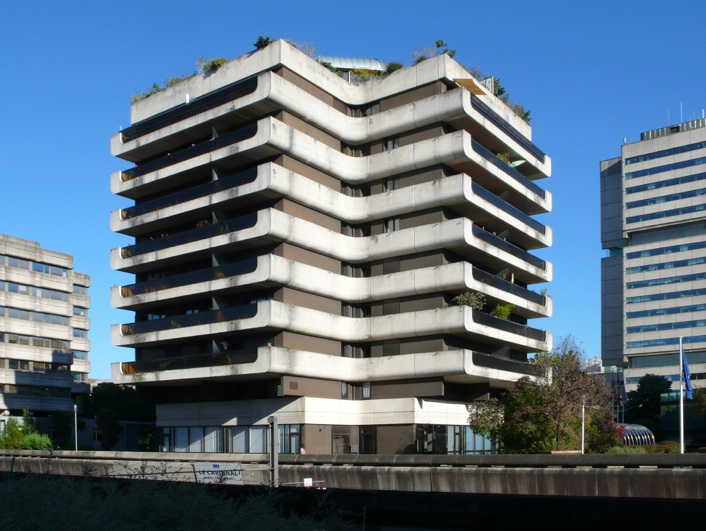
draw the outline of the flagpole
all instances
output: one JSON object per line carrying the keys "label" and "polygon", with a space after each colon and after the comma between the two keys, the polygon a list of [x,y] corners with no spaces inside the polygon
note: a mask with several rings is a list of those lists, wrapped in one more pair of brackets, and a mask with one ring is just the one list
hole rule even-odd
{"label": "flagpole", "polygon": [[680,453],[684,454],[684,349],[681,336],[679,336],[679,445]]}

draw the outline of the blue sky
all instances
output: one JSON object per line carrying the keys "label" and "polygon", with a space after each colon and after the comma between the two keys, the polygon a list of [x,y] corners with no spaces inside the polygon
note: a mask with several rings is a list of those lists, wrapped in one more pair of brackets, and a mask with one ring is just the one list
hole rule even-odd
{"label": "blue sky", "polygon": [[130,277],[110,270],[109,249],[129,243],[128,239],[110,232],[109,211],[130,205],[128,201],[110,195],[109,174],[131,166],[110,156],[109,137],[129,124],[129,96],[167,78],[192,71],[199,56],[233,58],[251,50],[258,35],[311,43],[321,55],[375,58],[411,64],[413,50],[424,48],[443,38],[457,53],[457,60],[500,78],[513,100],[531,110],[534,142],[553,158],[553,176],[540,184],[554,194],[554,211],[538,219],[554,228],[554,246],[540,255],[554,264],[554,279],[547,292],[554,297],[554,317],[534,322],[534,326],[551,330],[556,338],[573,334],[591,357],[600,354],[600,258],[599,161],[619,155],[622,141],[638,141],[640,132],[700,117],[706,102],[706,67],[703,25],[706,18],[706,3],[698,1],[483,1],[281,1],[261,0],[257,2],[212,1],[195,2],[83,0],[5,2],[0,15],[0,163],[1,187],[0,232],[40,242],[43,247],[74,255],[76,270],[91,275],[91,377],[109,378],[110,362],[134,359],[132,351],[111,346],[110,324],[132,321],[132,313],[110,309],[110,286],[130,283]]}

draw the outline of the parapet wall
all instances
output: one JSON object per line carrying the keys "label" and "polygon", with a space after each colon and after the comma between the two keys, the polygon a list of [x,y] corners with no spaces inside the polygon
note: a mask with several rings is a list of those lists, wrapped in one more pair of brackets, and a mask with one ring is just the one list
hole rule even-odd
{"label": "parapet wall", "polygon": [[[280,485],[335,489],[508,495],[701,500],[706,498],[706,455],[702,454],[669,455],[583,455],[472,456],[378,455],[367,456],[353,455],[279,455],[278,477]],[[182,453],[94,452],[52,452],[0,450],[0,472],[4,472],[179,481],[196,482],[193,463],[201,462],[240,463],[244,485],[268,485],[271,480],[267,454],[204,454]]]}

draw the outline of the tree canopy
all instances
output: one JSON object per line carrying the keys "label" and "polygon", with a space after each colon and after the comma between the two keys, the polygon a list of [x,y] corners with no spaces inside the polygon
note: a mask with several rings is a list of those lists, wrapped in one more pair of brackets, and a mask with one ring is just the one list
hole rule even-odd
{"label": "tree canopy", "polygon": [[572,336],[561,340],[552,352],[538,354],[531,362],[536,369],[536,377],[524,377],[517,381],[515,386],[498,398],[475,404],[470,413],[469,422],[474,432],[497,439],[502,453],[538,453],[556,450],[576,450],[580,447],[582,406],[585,406],[586,422],[586,447],[589,451],[600,452],[618,443],[622,434],[617,424],[613,421],[609,391],[601,377],[587,372],[583,365],[584,352]]}
{"label": "tree canopy", "polygon": [[101,435],[101,441],[104,449],[111,449],[116,443],[121,431],[120,421],[131,421],[154,422],[155,418],[154,406],[140,399],[136,390],[129,386],[122,386],[111,383],[103,383],[94,387],[86,404],[85,416],[96,418],[96,428]]}

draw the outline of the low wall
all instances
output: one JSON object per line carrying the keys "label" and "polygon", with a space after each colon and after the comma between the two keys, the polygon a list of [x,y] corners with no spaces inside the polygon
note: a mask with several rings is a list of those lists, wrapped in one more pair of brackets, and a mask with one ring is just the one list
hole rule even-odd
{"label": "low wall", "polygon": [[[511,495],[699,500],[706,499],[706,454],[667,455],[515,455],[457,456],[435,455],[279,455],[279,485],[320,487],[338,489],[430,493],[454,493]],[[173,453],[36,451],[0,450],[0,472],[8,472],[136,479],[148,479],[195,482],[194,463],[240,463],[244,485],[267,485],[271,482],[267,454],[219,454]]]}

